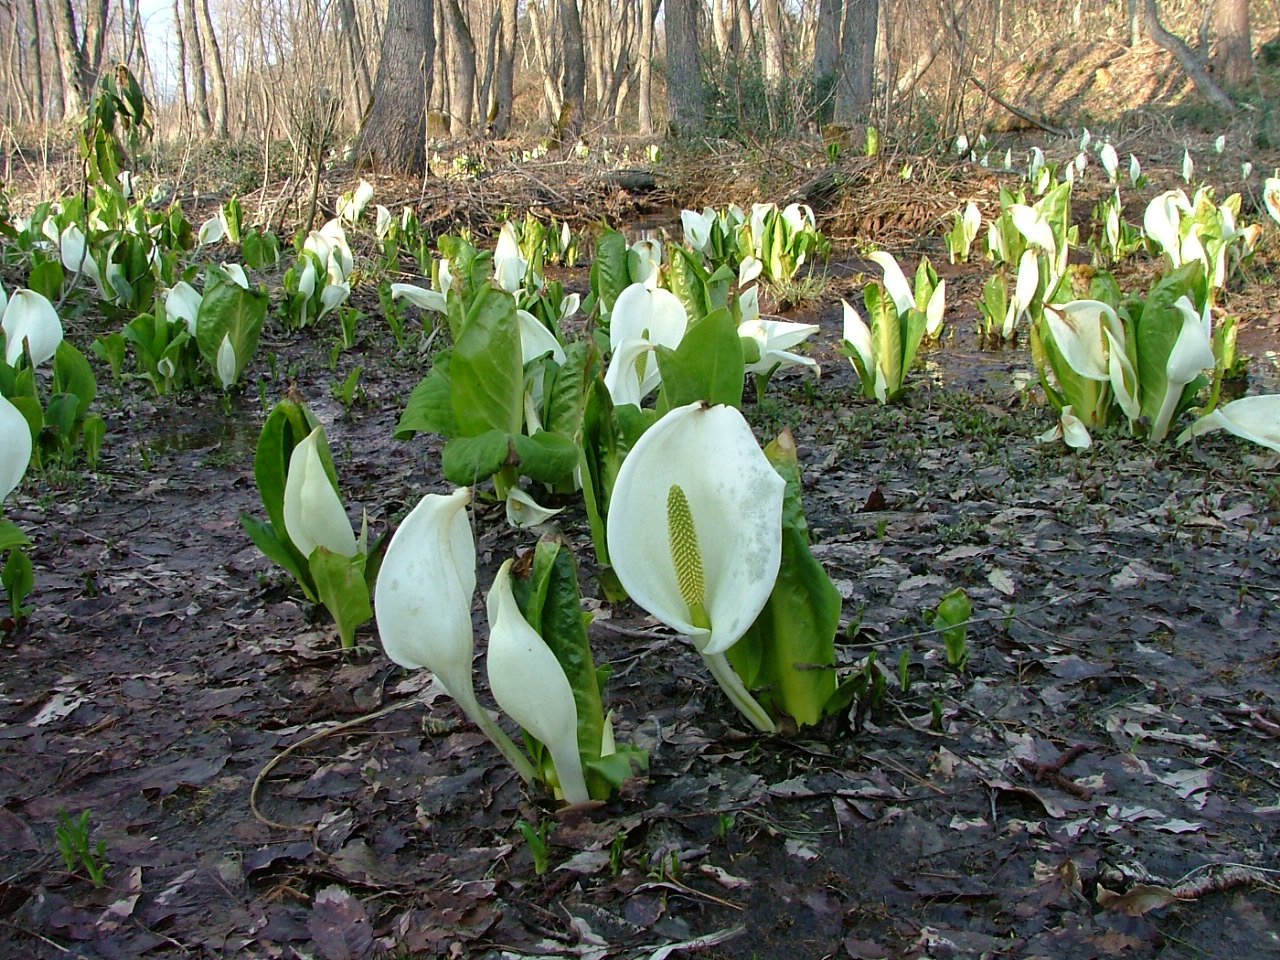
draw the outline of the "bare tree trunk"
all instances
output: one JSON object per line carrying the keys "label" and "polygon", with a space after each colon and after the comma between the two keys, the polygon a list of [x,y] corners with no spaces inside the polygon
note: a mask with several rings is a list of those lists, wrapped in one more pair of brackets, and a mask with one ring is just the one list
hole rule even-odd
{"label": "bare tree trunk", "polygon": [[502,138],[508,133],[512,119],[514,96],[514,80],[518,24],[517,11],[517,0],[499,0],[499,13],[501,29],[497,53],[495,107],[491,131],[495,137]]}
{"label": "bare tree trunk", "polygon": [[198,0],[197,9],[200,19],[205,61],[210,66],[210,77],[214,103],[212,122],[212,130],[215,136],[225,139],[228,135],[228,101],[227,86],[221,50],[217,40],[209,10],[208,0]]}
{"label": "bare tree trunk", "polygon": [[45,102],[44,75],[44,64],[41,40],[41,33],[37,7],[35,0],[28,0],[28,17],[30,24],[30,35],[31,61],[34,67],[34,96],[36,107],[35,111],[37,121],[41,120],[46,117],[48,111]]}
{"label": "bare tree trunk", "polygon": [[575,144],[580,137],[584,120],[586,67],[582,20],[576,0],[559,0],[560,23],[564,46],[561,86],[561,107],[555,133],[557,141],[567,146]]}
{"label": "bare tree trunk", "polygon": [[356,162],[390,171],[407,173],[421,171],[425,158],[425,72],[435,53],[432,0],[389,0],[379,66],[373,89],[373,100],[355,146]]}
{"label": "bare tree trunk", "polygon": [[48,7],[53,15],[54,45],[57,53],[63,93],[63,117],[69,119],[84,113],[86,103],[86,90],[83,83],[83,72],[74,13],[70,0],[54,0]]}
{"label": "bare tree trunk", "polygon": [[363,113],[371,99],[371,75],[365,53],[362,33],[358,17],[352,0],[338,0],[338,10],[343,52],[354,83],[355,95],[352,99],[356,118],[363,117]]}
{"label": "bare tree trunk", "polygon": [[844,19],[841,44],[842,56],[842,68],[837,87],[834,118],[837,123],[848,125],[865,118],[869,114],[874,95],[875,57],[879,20],[879,0],[844,0]]}
{"label": "bare tree trunk", "polygon": [[840,0],[819,0],[814,47],[813,78],[816,93],[821,99],[820,117],[825,118],[831,115],[830,105],[833,101],[840,53],[841,11]]}
{"label": "bare tree trunk", "polygon": [[770,87],[778,85],[785,76],[785,48],[780,5],[780,0],[760,0],[764,37],[764,76]]}
{"label": "bare tree trunk", "polygon": [[1237,109],[1232,101],[1213,80],[1204,66],[1182,40],[1168,32],[1160,23],[1155,0],[1144,0],[1144,30],[1153,42],[1173,55],[1202,96],[1228,113],[1234,113]]}
{"label": "bare tree trunk", "polygon": [[665,0],[665,25],[667,68],[668,134],[677,137],[697,136],[705,124],[704,96],[700,65],[699,7],[698,0]]}
{"label": "bare tree trunk", "polygon": [[[190,101],[187,83],[188,73],[188,61],[186,39],[187,32],[181,10],[181,0],[173,0],[172,11],[174,22],[174,33],[177,44],[178,88],[180,94],[179,103],[179,124],[180,126],[190,117]],[[266,63],[264,48],[264,56],[262,62]]]}
{"label": "bare tree trunk", "polygon": [[209,112],[205,62],[197,19],[195,0],[184,0],[185,7],[183,25],[189,70],[189,79],[191,83],[194,118],[200,132],[208,136],[211,130],[211,121]]}
{"label": "bare tree trunk", "polygon": [[544,95],[542,114],[550,118],[559,118],[561,111],[561,92],[555,78],[557,71],[550,47],[550,39],[543,28],[540,8],[535,0],[531,0],[527,6],[530,28],[530,34],[538,63],[538,70],[541,75]]}
{"label": "bare tree trunk", "polygon": [[757,46],[754,22],[751,11],[750,0],[730,0],[734,8],[736,24],[737,43],[733,52],[740,58],[753,57]]}
{"label": "bare tree trunk", "polygon": [[1144,0],[1127,0],[1128,19],[1129,47],[1136,47],[1143,38],[1144,14]]}
{"label": "bare tree trunk", "polygon": [[654,133],[653,111],[652,64],[654,52],[654,22],[656,14],[656,0],[641,0],[639,49],[638,54],[638,127],[640,133],[647,135]]}
{"label": "bare tree trunk", "polygon": [[1248,0],[1215,0],[1213,8],[1214,32],[1217,38],[1211,66],[1216,77],[1227,86],[1239,86],[1252,80],[1254,74]]}
{"label": "bare tree trunk", "polygon": [[84,90],[91,93],[101,71],[104,46],[108,24],[110,0],[84,0],[84,36],[81,51],[81,78]]}
{"label": "bare tree trunk", "polygon": [[450,133],[456,136],[468,134],[473,126],[476,80],[476,51],[473,37],[457,0],[441,0],[448,29],[447,39],[450,110]]}

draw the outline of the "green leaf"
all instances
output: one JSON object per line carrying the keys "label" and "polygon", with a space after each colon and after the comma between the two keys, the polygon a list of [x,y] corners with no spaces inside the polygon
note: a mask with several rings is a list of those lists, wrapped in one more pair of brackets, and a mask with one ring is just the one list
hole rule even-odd
{"label": "green leaf", "polygon": [[[45,260],[34,267],[31,271],[27,282],[28,288],[43,295],[53,303],[57,303],[60,297],[61,289],[65,280],[65,272],[60,262],[56,260]],[[94,287],[90,281],[89,288]]]}
{"label": "green leaf", "polygon": [[692,325],[675,351],[660,345],[657,349],[658,361],[662,376],[662,385],[657,409],[662,412],[700,400],[713,404],[725,404],[740,408],[744,384],[745,364],[736,325],[727,310],[718,310]]}
{"label": "green leaf", "polygon": [[1199,260],[1184,266],[1161,278],[1149,291],[1136,324],[1135,339],[1141,414],[1154,420],[1158,415],[1167,387],[1166,369],[1169,356],[1182,329],[1182,315],[1173,305],[1181,296],[1188,296],[1192,303],[1202,302],[1196,295],[1196,285],[1202,281],[1203,271]]}
{"label": "green leaf", "polygon": [[18,547],[29,545],[31,541],[17,524],[0,516],[0,553]]}
{"label": "green leaf", "polygon": [[577,341],[566,347],[566,362],[557,368],[544,385],[544,429],[573,439],[578,434],[583,416],[584,398],[598,366],[599,356],[589,341]]}
{"label": "green leaf", "polygon": [[461,330],[456,338],[449,369],[452,386],[452,405],[460,436],[474,437],[493,429],[510,434],[519,433],[523,419],[523,368],[515,302],[511,295],[486,283],[479,288],[466,314]]}
{"label": "green leaf", "polygon": [[676,247],[671,250],[668,286],[685,307],[691,326],[708,314],[706,285],[710,277],[697,255],[681,247]]}
{"label": "green leaf", "polygon": [[578,447],[569,437],[543,430],[531,436],[518,435],[514,437],[514,449],[520,473],[528,478],[550,485],[562,483],[571,479],[579,457]]}
{"label": "green leaf", "polygon": [[240,518],[242,525],[257,548],[270,560],[277,564],[293,577],[302,589],[307,599],[313,602],[318,602],[315,585],[299,552],[293,545],[277,536],[271,524],[263,522],[242,512]]}
{"label": "green leaf", "polygon": [[446,479],[455,486],[468,486],[480,483],[492,476],[514,459],[513,440],[511,434],[498,430],[489,430],[477,436],[454,437],[445,444],[442,453],[442,469]]}
{"label": "green leaf", "polygon": [[395,431],[395,439],[408,440],[418,432],[433,433],[449,438],[457,435],[459,431],[452,404],[452,384],[450,378],[450,350],[444,350],[438,355],[431,370],[412,392]]}
{"label": "green leaf", "polygon": [[360,555],[350,558],[330,551],[318,545],[307,560],[316,585],[318,597],[331,614],[338,629],[343,649],[354,648],[354,635],[359,626],[371,619],[373,615],[368,587],[364,577],[364,557]]}
{"label": "green leaf", "polygon": [[890,399],[900,391],[905,375],[903,367],[903,338],[902,325],[895,305],[879,282],[875,281],[868,285],[863,294],[871,335],[874,359],[883,370],[886,380],[886,394]]}
{"label": "green leaf", "polygon": [[[611,312],[618,296],[631,282],[627,264],[627,245],[625,237],[619,232],[609,229],[599,239],[596,246],[596,255],[591,270],[591,286],[606,314]],[[608,324],[602,324],[606,329]]]}
{"label": "green leaf", "polygon": [[87,410],[96,396],[97,384],[91,367],[84,355],[68,341],[64,340],[58,345],[53,362],[53,388],[55,392],[72,394],[78,398],[83,409]]}
{"label": "green leaf", "polygon": [[770,711],[787,713],[800,726],[819,723],[836,691],[834,638],[838,629],[841,598],[822,565],[810,552],[802,501],[802,481],[793,438],[786,432],[765,448],[766,456],[787,482],[784,500],[781,564],[777,581],[761,614],[742,639],[727,652],[729,660],[748,686],[764,688],[758,700]]}
{"label": "green leaf", "polygon": [[224,338],[229,336],[236,360],[237,381],[256,352],[260,333],[267,313],[268,300],[265,294],[257,290],[246,290],[233,282],[224,280],[216,282],[205,291],[197,316],[196,337],[200,353],[216,372],[217,357]]}
{"label": "green leaf", "polygon": [[9,551],[7,560],[0,574],[0,579],[8,596],[11,615],[16,620],[21,619],[29,614],[34,608],[26,606],[23,602],[31,593],[34,587],[34,574],[32,561],[23,550],[14,548]]}

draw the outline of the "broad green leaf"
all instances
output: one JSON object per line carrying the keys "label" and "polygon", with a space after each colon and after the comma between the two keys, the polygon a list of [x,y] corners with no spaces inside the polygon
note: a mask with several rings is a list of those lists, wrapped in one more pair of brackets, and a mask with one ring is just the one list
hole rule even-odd
{"label": "broad green leaf", "polygon": [[740,407],[745,378],[745,363],[736,324],[727,310],[718,310],[692,325],[675,351],[660,345],[657,349],[658,361],[662,376],[662,385],[658,405],[659,411],[665,411],[700,400],[710,403]]}
{"label": "broad green leaf", "polygon": [[418,432],[433,433],[449,438],[457,435],[459,431],[452,404],[452,386],[450,378],[450,350],[439,353],[432,368],[412,392],[395,431],[395,439],[408,440]]}
{"label": "broad green leaf", "polygon": [[698,256],[681,247],[673,247],[671,251],[669,273],[667,285],[685,307],[691,326],[707,315],[707,297],[706,284],[710,276],[702,265]]}
{"label": "broad green leaf", "polygon": [[[54,303],[58,303],[65,278],[65,272],[61,263],[55,260],[45,260],[37,265],[31,270],[27,283],[29,289],[41,294]],[[92,289],[93,285],[91,282],[87,285]]]}
{"label": "broad green leaf", "polygon": [[442,452],[442,469],[446,479],[455,486],[468,486],[480,483],[492,476],[514,459],[512,435],[500,430],[489,430],[477,436],[464,436],[451,438],[445,445]]}
{"label": "broad green leaf", "polygon": [[550,485],[560,484],[571,478],[579,457],[578,448],[574,441],[562,435],[543,430],[531,436],[518,435],[514,437],[513,448],[518,461],[519,473],[532,479]]}
{"label": "broad green leaf", "polygon": [[0,553],[14,548],[28,545],[30,540],[17,524],[0,516]]}
{"label": "broad green leaf", "polygon": [[64,340],[58,345],[53,364],[53,391],[72,394],[78,398],[83,409],[87,410],[96,396],[97,384],[90,365],[84,355],[68,341]]}
{"label": "broad green leaf", "polygon": [[1173,305],[1181,296],[1188,295],[1194,304],[1204,302],[1196,296],[1196,286],[1202,283],[1203,273],[1201,264],[1197,261],[1186,265],[1161,278],[1150,290],[1136,323],[1135,340],[1141,414],[1154,420],[1159,412],[1167,386],[1166,364],[1182,327],[1182,315]]}
{"label": "broad green leaf", "polygon": [[[613,230],[607,230],[597,243],[596,254],[591,270],[591,286],[606,314],[612,311],[613,306],[618,296],[631,282],[627,266],[627,244],[623,235]],[[607,330],[607,323],[603,325]]]}
{"label": "broad green leaf", "polygon": [[452,388],[451,402],[460,437],[474,437],[491,430],[512,434],[519,433],[523,419],[523,367],[515,301],[510,295],[486,283],[474,296],[454,345],[449,371]]}
{"label": "broad green leaf", "polygon": [[[256,447],[254,466],[255,479],[271,525],[277,531],[285,531],[283,503],[285,483],[293,448],[315,429],[318,423],[309,410],[294,401],[286,399],[278,403],[265,422]],[[296,566],[305,567],[305,558],[298,552]],[[288,536],[281,534],[286,543]],[[335,480],[336,488],[336,474],[330,474]]]}
{"label": "broad green leaf", "polygon": [[307,561],[316,586],[317,596],[333,617],[344,649],[354,648],[354,635],[359,626],[371,619],[373,615],[368,587],[364,577],[364,558],[360,555],[350,558],[317,546]]}
{"label": "broad green leaf", "polygon": [[291,544],[281,540],[276,534],[271,524],[263,522],[242,512],[240,518],[242,525],[257,548],[270,560],[278,565],[293,577],[302,589],[307,599],[312,602],[318,602],[314,583],[299,552]]}
{"label": "broad green leaf", "polygon": [[582,420],[586,392],[597,372],[599,356],[588,341],[578,341],[566,347],[566,362],[559,366],[544,385],[545,428],[549,431],[572,438],[577,436]]}
{"label": "broad green leaf", "polygon": [[864,302],[867,312],[875,361],[883,370],[887,382],[886,395],[891,398],[901,391],[906,372],[903,366],[903,336],[902,325],[893,302],[879,282],[871,282],[864,292]]}
{"label": "broad green leaf", "polygon": [[26,606],[23,602],[31,593],[34,587],[34,574],[32,562],[29,556],[20,549],[11,549],[0,575],[0,579],[8,597],[11,615],[15,619],[20,619],[30,613],[33,608]]}
{"label": "broad green leaf", "polygon": [[224,337],[229,337],[236,359],[236,377],[237,381],[256,352],[260,333],[266,316],[268,300],[265,294],[257,290],[246,290],[232,281],[218,281],[205,291],[197,316],[196,335],[199,352],[216,372],[218,356]]}

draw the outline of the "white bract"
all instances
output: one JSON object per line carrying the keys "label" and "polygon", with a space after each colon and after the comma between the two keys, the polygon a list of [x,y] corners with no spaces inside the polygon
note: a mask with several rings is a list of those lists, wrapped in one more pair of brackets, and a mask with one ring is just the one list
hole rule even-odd
{"label": "white bract", "polygon": [[20,288],[13,293],[4,309],[0,325],[6,337],[5,360],[11,366],[15,366],[24,353],[24,349],[29,350],[31,363],[36,367],[52,358],[63,338],[63,327],[52,303],[41,294],[31,290]]}
{"label": "white bract", "polygon": [[327,222],[318,230],[311,231],[304,242],[303,250],[314,253],[327,272],[330,282],[340,283],[348,279],[354,268],[354,258],[347,241],[345,231],[338,220],[334,219]]}
{"label": "white bract", "polygon": [[681,210],[681,220],[686,245],[698,252],[706,252],[711,240],[711,233],[716,217],[716,212],[710,208],[705,208],[702,213],[691,210]]}
{"label": "white bract", "polygon": [[368,182],[362,179],[354,191],[342,194],[337,205],[339,219],[354,224],[358,221],[364,210],[373,197],[374,189]]}
{"label": "white bract", "polygon": [[338,493],[325,470],[319,446],[325,442],[323,429],[318,427],[292,449],[284,493],[284,521],[287,534],[303,555],[309,557],[318,546],[343,556],[352,557],[358,552],[356,539]]}
{"label": "white bract", "polygon": [[390,288],[393,299],[404,298],[418,308],[439,313],[446,313],[446,297],[444,293],[407,283],[393,283]]}
{"label": "white bract", "polygon": [[1119,159],[1115,149],[1109,142],[1104,144],[1100,152],[1099,157],[1102,166],[1110,182],[1115,182],[1117,175],[1119,163]]}
{"label": "white bract", "polygon": [[1267,211],[1276,222],[1280,224],[1280,177],[1272,177],[1266,179],[1263,186],[1263,203]]}
{"label": "white bract", "polygon": [[1081,420],[1075,416],[1072,406],[1068,403],[1061,411],[1059,422],[1052,428],[1039,436],[1039,442],[1052,442],[1061,440],[1074,449],[1080,450],[1087,449],[1093,444],[1087,429]]}
{"label": "white bract", "polygon": [[172,323],[184,322],[191,336],[195,336],[198,313],[202,300],[201,294],[190,284],[185,281],[179,281],[165,295],[165,310],[167,319]]}
{"label": "white bract", "polygon": [[738,337],[754,339],[759,346],[760,359],[746,366],[746,372],[766,374],[797,365],[809,366],[816,370],[818,366],[814,359],[791,352],[791,348],[798,345],[819,330],[819,326],[767,319],[757,316],[745,321],[738,326]]}
{"label": "white bract", "polygon": [[676,349],[683,338],[688,324],[687,311],[679,299],[669,291],[659,288],[650,288],[642,283],[634,283],[623,290],[615,302],[610,319],[610,340],[613,353],[606,374],[606,384],[616,403],[638,403],[660,384],[660,373],[652,351],[657,344]]}
{"label": "white bract", "polygon": [[546,746],[556,770],[561,794],[571,805],[590,800],[578,747],[577,731],[578,717],[572,688],[559,662],[545,642],[523,617],[517,605],[510,583],[512,560],[507,560],[499,570],[487,598],[487,610],[490,632],[486,662],[491,692],[501,709],[517,723]]}
{"label": "white bract", "polygon": [[899,313],[904,314],[915,307],[915,299],[910,286],[895,258],[885,251],[874,251],[868,257],[882,269],[884,276],[884,286]]}
{"label": "white bract", "polygon": [[1224,430],[1244,439],[1280,452],[1280,394],[1243,397],[1217,408],[1194,422],[1178,439],[1179,444],[1185,443],[1191,437],[1220,430]]}
{"label": "white bract", "polygon": [[870,329],[855,308],[842,299],[843,313],[843,338],[856,353],[864,369],[872,380],[872,392],[879,403],[886,403],[888,390],[887,377],[875,354]]}
{"label": "white bract", "polygon": [[785,483],[765,458],[741,413],[736,408],[695,403],[670,411],[641,437],[625,460],[615,483],[608,519],[608,552],[619,578],[635,602],[671,628],[690,638],[702,654],[721,654],[735,644],[755,620],[772,589],[780,561],[782,500]]}
{"label": "white bract", "polygon": [[526,529],[540,525],[561,512],[564,508],[552,509],[541,506],[523,489],[513,486],[508,491],[505,504],[507,521],[513,528]]}
{"label": "white bract", "polygon": [[0,445],[6,453],[0,459],[0,502],[6,499],[19,484],[28,468],[32,452],[32,439],[29,424],[20,411],[6,398],[0,395]]}
{"label": "white bract", "polygon": [[1181,169],[1182,177],[1186,183],[1190,183],[1194,173],[1194,163],[1190,155],[1188,150],[1184,149]]}
{"label": "white bract", "polygon": [[235,284],[246,290],[250,289],[249,282],[245,271],[242,265],[231,262],[223,262],[219,266]]}
{"label": "white bract", "polygon": [[[630,245],[628,249],[628,260],[632,279],[651,288],[658,286],[663,254],[662,243],[656,239],[642,239]],[[632,253],[636,257],[632,261]]]}
{"label": "white bract", "polygon": [[1206,317],[1197,312],[1188,298],[1183,295],[1174,305],[1183,318],[1181,328],[1166,362],[1166,387],[1159,411],[1151,429],[1150,439],[1157,443],[1165,437],[1185,387],[1199,376],[1202,371],[1214,367],[1215,359]]}
{"label": "white bract", "polygon": [[1141,176],[1141,167],[1140,163],[1134,154],[1130,154],[1130,158],[1128,171],[1131,184],[1136,187]]}
{"label": "white bract", "polygon": [[511,221],[506,221],[500,231],[494,254],[494,278],[500,288],[510,293],[515,293],[520,290],[529,271],[529,262],[521,256],[514,225]]}
{"label": "white bract", "polygon": [[635,602],[663,623],[689,638],[735,706],[760,730],[773,732],[774,722],[748,692],[724,655],[754,623],[772,592],[781,561],[781,523],[785,482],[768,462],[741,413],[736,408],[695,403],[672,410],[646,431],[625,459],[616,479],[607,522],[608,551],[618,578]]}
{"label": "white bract", "polygon": [[212,245],[220,242],[227,237],[227,228],[224,213],[220,210],[218,214],[205,221],[198,230],[197,241],[199,246]]}
{"label": "white bract", "polygon": [[45,220],[45,233],[53,232],[55,241],[59,246],[61,262],[65,268],[77,274],[82,272],[92,280],[101,295],[103,291],[100,272],[95,259],[87,244],[85,236],[77,224],[70,224],[58,235],[53,220]]}
{"label": "white bract", "polygon": [[238,363],[235,351],[229,334],[226,334],[220,344],[216,357],[216,373],[223,388],[228,389],[235,383]]}

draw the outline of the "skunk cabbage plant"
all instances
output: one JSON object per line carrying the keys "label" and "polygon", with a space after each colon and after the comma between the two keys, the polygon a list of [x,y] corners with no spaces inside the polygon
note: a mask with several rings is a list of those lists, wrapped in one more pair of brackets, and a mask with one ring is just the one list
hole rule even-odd
{"label": "skunk cabbage plant", "polygon": [[31,290],[18,288],[9,299],[0,322],[5,338],[5,363],[14,368],[24,356],[29,358],[33,367],[42,365],[53,357],[63,340],[63,326],[53,305],[44,295]]}

